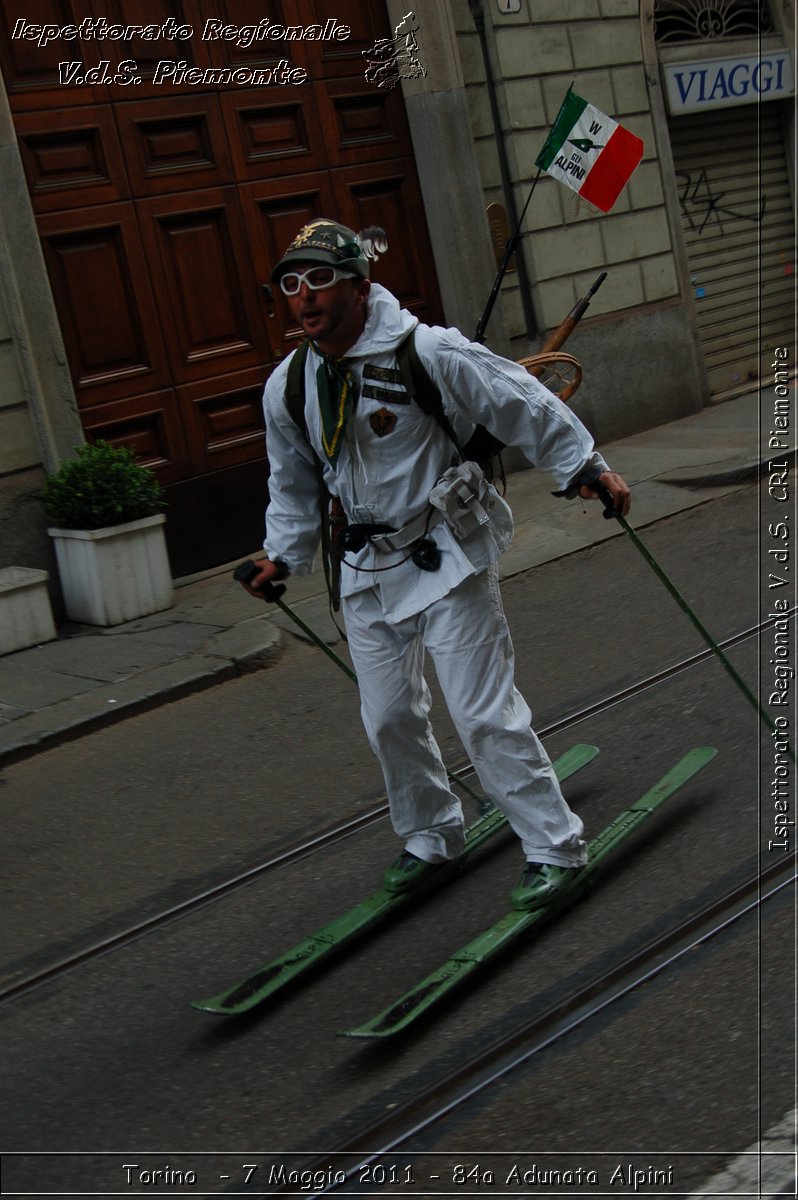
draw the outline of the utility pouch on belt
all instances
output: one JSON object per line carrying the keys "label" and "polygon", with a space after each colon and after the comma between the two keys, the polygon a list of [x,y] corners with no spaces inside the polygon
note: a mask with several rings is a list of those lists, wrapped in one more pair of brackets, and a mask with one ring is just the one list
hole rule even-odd
{"label": "utility pouch on belt", "polygon": [[492,485],[488,483],[481,468],[473,461],[466,461],[445,471],[429,495],[430,504],[441,512],[458,540],[463,541],[481,527],[486,527],[501,553],[510,545],[513,534],[513,522],[510,508]]}

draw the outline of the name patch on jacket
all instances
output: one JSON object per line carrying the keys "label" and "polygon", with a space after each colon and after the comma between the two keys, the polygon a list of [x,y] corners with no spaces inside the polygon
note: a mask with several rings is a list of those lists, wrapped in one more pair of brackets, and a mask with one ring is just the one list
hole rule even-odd
{"label": "name patch on jacket", "polygon": [[362,389],[362,394],[364,397],[395,404],[408,405],[410,402],[410,397],[407,392],[380,387],[375,384],[368,384],[364,383]]}
{"label": "name patch on jacket", "polygon": [[363,369],[363,378],[377,380],[383,382],[400,383],[402,379],[401,372],[398,368],[388,368],[366,363]]}

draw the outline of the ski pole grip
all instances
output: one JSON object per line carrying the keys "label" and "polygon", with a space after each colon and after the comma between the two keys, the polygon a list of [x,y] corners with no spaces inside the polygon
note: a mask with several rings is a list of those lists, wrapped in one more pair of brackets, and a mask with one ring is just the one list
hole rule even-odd
{"label": "ski pole grip", "polygon": [[[233,570],[233,577],[236,581],[247,584],[258,573],[258,567],[253,560],[247,559]],[[256,589],[263,597],[265,601],[273,603],[279,599],[286,591],[285,584],[274,584],[268,581]]]}
{"label": "ski pole grip", "polygon": [[598,481],[591,485],[598,494],[604,506],[603,517],[607,519],[619,518],[620,514],[615,507],[611,494],[604,484]]}

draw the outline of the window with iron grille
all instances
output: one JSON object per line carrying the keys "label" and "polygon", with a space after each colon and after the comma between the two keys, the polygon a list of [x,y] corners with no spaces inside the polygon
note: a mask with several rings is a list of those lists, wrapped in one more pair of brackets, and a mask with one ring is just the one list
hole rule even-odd
{"label": "window with iron grille", "polygon": [[658,44],[675,44],[740,37],[775,32],[774,25],[766,0],[656,0],[654,11],[655,23],[655,39]]}

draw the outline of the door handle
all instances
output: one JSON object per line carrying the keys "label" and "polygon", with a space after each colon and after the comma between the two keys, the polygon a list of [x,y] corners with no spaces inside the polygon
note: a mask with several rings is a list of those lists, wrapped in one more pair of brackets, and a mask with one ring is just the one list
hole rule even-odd
{"label": "door handle", "polygon": [[261,286],[262,290],[267,306],[267,314],[270,318],[274,316],[274,294],[271,285],[267,283],[263,283]]}

